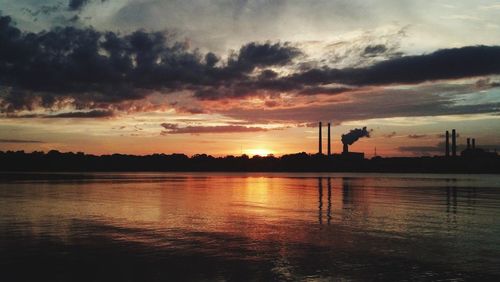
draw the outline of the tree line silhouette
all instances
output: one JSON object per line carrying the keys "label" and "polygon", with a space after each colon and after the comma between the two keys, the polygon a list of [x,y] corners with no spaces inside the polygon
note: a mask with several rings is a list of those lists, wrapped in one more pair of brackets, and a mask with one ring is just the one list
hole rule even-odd
{"label": "tree line silhouette", "polygon": [[308,154],[304,152],[277,157],[272,155],[248,157],[248,155],[216,157],[205,154],[197,154],[190,157],[184,154],[156,154],[140,156],[136,155],[116,154],[98,156],[79,152],[75,153],[71,152],[64,153],[54,150],[45,153],[40,151],[28,153],[21,151],[14,151],[0,152],[0,171],[241,171],[256,172],[260,171],[279,172],[397,172],[430,172],[443,173],[447,172],[480,173],[500,173],[500,157],[475,159],[459,157],[449,158],[439,156],[431,157],[393,157],[389,158],[375,157],[371,159],[353,159],[315,154]]}

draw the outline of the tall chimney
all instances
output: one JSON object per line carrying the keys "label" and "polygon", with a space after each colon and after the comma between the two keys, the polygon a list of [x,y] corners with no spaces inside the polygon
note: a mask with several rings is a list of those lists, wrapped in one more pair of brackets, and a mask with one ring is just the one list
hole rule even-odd
{"label": "tall chimney", "polygon": [[327,151],[329,157],[331,154],[331,127],[330,123],[328,123],[328,144]]}
{"label": "tall chimney", "polygon": [[450,144],[449,139],[449,131],[447,130],[445,134],[445,156],[448,157],[449,157],[450,153],[450,147],[449,149]]}
{"label": "tall chimney", "polygon": [[456,130],[454,129],[452,129],[452,156],[455,157],[456,157]]}
{"label": "tall chimney", "polygon": [[472,149],[475,149],[475,138],[472,138]]}
{"label": "tall chimney", "polygon": [[343,146],[343,153],[346,154],[348,153],[348,145],[344,143]]}
{"label": "tall chimney", "polygon": [[322,122],[319,122],[319,154],[322,154]]}
{"label": "tall chimney", "polygon": [[470,138],[467,138],[467,149],[470,149],[471,147],[471,145]]}

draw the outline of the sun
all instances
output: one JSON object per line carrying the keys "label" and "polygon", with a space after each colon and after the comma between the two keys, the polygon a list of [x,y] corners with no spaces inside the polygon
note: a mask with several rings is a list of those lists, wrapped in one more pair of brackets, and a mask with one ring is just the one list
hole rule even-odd
{"label": "sun", "polygon": [[266,156],[273,153],[272,152],[272,151],[268,149],[260,148],[254,148],[256,149],[251,149],[245,150],[245,153],[251,156],[259,155],[260,156]]}

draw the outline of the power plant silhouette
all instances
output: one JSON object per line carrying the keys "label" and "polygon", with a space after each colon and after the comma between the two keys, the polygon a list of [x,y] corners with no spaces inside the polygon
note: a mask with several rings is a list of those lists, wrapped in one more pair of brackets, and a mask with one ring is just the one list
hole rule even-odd
{"label": "power plant silhouette", "polygon": [[[334,159],[355,161],[364,159],[365,154],[361,152],[349,152],[349,146],[353,144],[361,138],[364,137],[370,137],[370,132],[366,127],[351,129],[348,133],[341,135],[341,139],[343,146],[342,152],[339,154],[332,154],[331,147],[331,123],[327,123],[327,157],[334,157]],[[476,142],[475,138],[467,138],[467,145],[465,149],[460,152],[460,157],[465,158],[496,158],[498,155],[496,151],[489,151],[476,147]],[[459,157],[457,153],[457,140],[458,134],[456,129],[451,129],[451,145],[450,142],[450,133],[447,129],[445,132],[445,150],[444,155],[446,158],[453,157]],[[323,123],[319,121],[318,142],[318,155],[323,155],[323,142],[322,127]]]}
{"label": "power plant silhouette", "polygon": [[[360,160],[364,159],[364,153],[360,152],[349,152],[349,146],[353,144],[358,140],[363,137],[370,137],[370,133],[365,126],[359,130],[358,128],[350,130],[349,132],[341,136],[341,140],[343,144],[343,149],[341,154],[331,154],[331,123],[327,123],[327,155],[328,157],[332,156],[336,158],[343,159],[356,160]],[[318,151],[318,155],[323,155],[322,132],[322,122],[319,122],[319,129],[318,136],[319,134]]]}
{"label": "power plant silhouette", "polygon": [[[475,138],[469,138],[469,136],[466,140],[467,144],[465,149],[461,151],[460,156],[464,158],[489,158],[498,156],[496,151],[491,152],[480,148],[476,148],[476,142]],[[451,157],[457,157],[457,139],[458,135],[455,129],[452,129],[451,138]],[[450,157],[450,135],[448,129],[445,133],[445,157]]]}

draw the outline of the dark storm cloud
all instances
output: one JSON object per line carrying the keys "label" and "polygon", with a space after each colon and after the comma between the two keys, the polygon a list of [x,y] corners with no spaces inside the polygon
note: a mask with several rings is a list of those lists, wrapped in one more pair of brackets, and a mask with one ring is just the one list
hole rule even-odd
{"label": "dark storm cloud", "polygon": [[300,73],[291,75],[288,79],[305,84],[316,84],[339,83],[359,86],[376,85],[399,84],[412,84],[437,80],[462,78],[496,74],[500,74],[500,46],[469,46],[465,47],[452,49],[444,49],[428,54],[413,56],[408,56],[386,60],[364,68],[355,68],[339,69],[327,68],[313,69]]}
{"label": "dark storm cloud", "polygon": [[[213,53],[202,54],[198,51],[190,51],[186,44],[172,41],[164,33],[139,31],[124,35],[112,32],[102,32],[89,28],[61,27],[37,33],[23,32],[13,25],[9,16],[0,16],[0,112],[13,113],[23,110],[31,111],[37,108],[56,109],[61,106],[71,105],[77,110],[106,110],[121,102],[143,99],[154,91],[165,93],[185,90],[201,100],[235,99],[244,97],[261,95],[272,96],[284,92],[305,95],[327,94],[332,95],[351,91],[365,86],[416,83],[434,80],[462,78],[496,74],[500,74],[500,46],[476,46],[440,50],[433,53],[416,56],[394,57],[366,67],[337,69],[331,68],[290,68],[291,74],[282,76],[272,68],[288,65],[298,66],[302,53],[299,49],[287,43],[247,43],[223,61]],[[456,111],[473,111],[482,108],[478,105],[468,110],[458,107],[449,107],[433,100],[413,105],[409,112],[420,111],[419,115],[426,113],[435,114],[437,109],[450,114]],[[364,47],[364,56],[375,56],[389,51],[387,46],[379,44]],[[345,114],[352,118],[371,118],[375,117],[357,110]],[[496,87],[496,82],[480,81],[477,87]],[[72,7],[82,7],[89,1],[76,1]],[[385,108],[376,110],[378,116],[389,111]],[[362,107],[370,109],[370,104]]]}
{"label": "dark storm cloud", "polygon": [[73,11],[80,10],[91,1],[89,0],[69,0],[68,7],[69,10]]}
{"label": "dark storm cloud", "polygon": [[236,133],[255,132],[259,132],[268,131],[268,129],[260,127],[250,127],[235,125],[211,126],[191,126],[181,127],[177,124],[168,123],[164,123],[160,125],[165,129],[161,134],[163,135],[170,134],[195,134],[218,133]]}
{"label": "dark storm cloud", "polygon": [[[0,103],[1,111],[10,112],[21,110],[32,110],[37,106],[48,108],[53,107],[63,100],[70,100],[78,108],[96,108],[128,100],[142,99],[154,89],[166,92],[185,89],[198,90],[207,88],[216,89],[223,83],[230,83],[236,79],[241,80],[241,88],[261,87],[251,81],[245,82],[248,73],[259,67],[287,64],[300,53],[296,48],[281,43],[265,44],[250,43],[244,46],[221,67],[214,67],[219,59],[213,54],[209,53],[204,57],[197,52],[190,52],[183,43],[169,42],[163,33],[139,31],[126,35],[109,32],[100,32],[90,28],[80,29],[72,27],[57,28],[39,33],[24,33],[12,25],[10,16],[2,16],[0,20],[0,75],[3,89]],[[279,87],[279,82],[262,80],[261,84],[270,88]]]}
{"label": "dark storm cloud", "polygon": [[273,44],[269,43],[264,44],[250,43],[241,48],[237,57],[230,58],[228,66],[244,72],[248,72],[259,66],[264,67],[276,65],[275,66],[285,65],[291,62],[292,59],[301,54],[301,52],[296,48],[278,43]]}
{"label": "dark storm cloud", "polygon": [[[68,5],[68,10],[71,11],[80,11],[86,6],[93,2],[92,0],[69,0]],[[107,1],[108,0],[98,0],[100,1],[95,1],[98,2],[103,3]]]}

